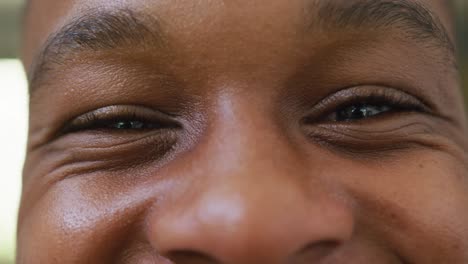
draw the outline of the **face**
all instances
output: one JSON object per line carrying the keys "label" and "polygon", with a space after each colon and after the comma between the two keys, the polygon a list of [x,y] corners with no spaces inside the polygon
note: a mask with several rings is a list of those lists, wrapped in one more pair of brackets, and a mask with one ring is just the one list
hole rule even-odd
{"label": "face", "polygon": [[450,16],[443,0],[350,1],[298,0],[245,0],[227,1],[205,0],[115,0],[33,0],[29,6],[22,58],[30,78],[30,128],[18,233],[18,263],[311,263],[468,263],[468,155],[467,130],[455,61]]}

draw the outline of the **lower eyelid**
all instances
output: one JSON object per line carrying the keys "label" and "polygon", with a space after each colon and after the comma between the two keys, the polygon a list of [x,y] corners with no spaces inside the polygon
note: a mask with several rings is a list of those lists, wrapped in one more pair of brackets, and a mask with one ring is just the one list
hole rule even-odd
{"label": "lower eyelid", "polygon": [[312,125],[308,125],[304,127],[304,131],[310,140],[331,149],[337,149],[343,153],[347,152],[354,153],[372,153],[389,152],[406,149],[410,149],[415,146],[429,146],[432,144],[425,139],[435,134],[434,129],[429,122],[421,121],[415,116],[410,120],[403,121],[399,120],[394,120],[374,126],[361,125],[352,123],[343,124],[339,123],[335,123]]}
{"label": "lower eyelid", "polygon": [[178,139],[178,132],[170,129],[164,130],[151,130],[137,133],[129,132],[125,133],[125,132],[110,133],[106,131],[84,131],[65,135],[55,143],[58,144],[62,147],[72,147],[76,146],[91,149],[107,149],[119,147],[125,147],[146,142],[155,141],[153,142],[170,140],[173,141]]}
{"label": "lower eyelid", "polygon": [[173,150],[179,141],[177,133],[169,131],[165,133],[149,132],[143,135],[125,136],[110,136],[107,134],[84,133],[78,134],[71,134],[54,143],[53,148],[55,152],[62,153],[61,158],[61,167],[67,167],[72,165],[81,171],[86,170],[119,170],[143,164],[149,162],[159,162]]}

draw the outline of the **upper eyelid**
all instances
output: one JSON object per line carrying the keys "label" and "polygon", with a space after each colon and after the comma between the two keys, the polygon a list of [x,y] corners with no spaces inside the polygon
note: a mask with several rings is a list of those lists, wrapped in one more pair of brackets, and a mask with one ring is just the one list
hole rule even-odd
{"label": "upper eyelid", "polygon": [[394,101],[401,101],[401,105],[406,104],[415,108],[419,108],[421,112],[431,115],[435,115],[435,111],[433,107],[420,97],[399,89],[380,85],[363,85],[361,86],[353,86],[340,89],[329,94],[319,101],[312,105],[311,109],[303,119],[301,123],[307,123],[320,121],[326,116],[334,112],[339,108],[349,106],[354,103],[358,103],[367,100],[378,99],[382,99],[383,103],[387,100],[391,104],[397,107],[399,102]]}
{"label": "upper eyelid", "polygon": [[[429,114],[433,114],[432,107],[420,98],[400,89],[377,85],[364,85],[362,86],[355,86],[338,90],[328,95],[312,106],[313,112],[323,115],[323,110],[335,109],[350,100],[361,99],[374,96],[391,97],[406,97],[404,101],[413,103],[425,110]],[[99,118],[106,119],[106,115],[111,120],[113,116],[117,117],[125,115],[130,118],[133,117],[145,120],[144,116],[135,113],[139,111],[146,114],[151,115],[150,119],[156,122],[170,122],[175,123],[178,116],[145,106],[137,105],[108,105],[79,115],[68,120],[62,128],[59,134],[67,133],[77,120],[82,119],[80,122],[86,122],[91,121],[86,119],[98,120]],[[302,121],[311,120],[311,115],[307,115]]]}
{"label": "upper eyelid", "polygon": [[317,106],[331,100],[341,96],[351,98],[379,97],[388,98],[400,96],[405,96],[407,100],[420,105],[425,108],[429,111],[433,111],[434,107],[429,103],[425,100],[420,97],[399,89],[377,85],[367,85],[363,86],[356,86],[339,90],[330,94],[316,104]]}
{"label": "upper eyelid", "polygon": [[158,110],[144,106],[134,105],[111,105],[95,109],[71,118],[66,122],[64,124],[60,130],[59,134],[64,134],[72,132],[76,128],[83,127],[87,125],[86,123],[95,122],[101,120],[109,120],[121,118],[133,118],[151,122],[159,122],[168,124],[170,123],[179,127],[180,123],[176,119],[178,116]]}

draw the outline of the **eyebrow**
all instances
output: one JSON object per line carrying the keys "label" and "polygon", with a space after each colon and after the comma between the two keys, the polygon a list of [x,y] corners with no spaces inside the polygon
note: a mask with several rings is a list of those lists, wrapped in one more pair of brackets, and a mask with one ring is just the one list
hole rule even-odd
{"label": "eyebrow", "polygon": [[58,31],[47,39],[42,50],[32,63],[31,69],[28,78],[30,85],[30,94],[33,92],[35,85],[50,68],[49,64],[58,64],[69,56],[81,52],[111,50],[124,47],[140,48],[153,47],[164,47],[166,42],[158,21],[155,17],[137,13],[129,9],[118,9],[120,10],[91,12],[74,19],[63,27]]}
{"label": "eyebrow", "polygon": [[[444,49],[453,60],[455,57],[455,47],[446,29],[438,17],[431,12],[428,8],[413,0],[338,0],[334,1],[318,0],[318,14],[319,24],[326,29],[330,26],[342,29],[367,29],[376,30],[380,32],[387,30],[397,29],[401,32],[405,33],[405,37],[424,45]],[[317,25],[317,20],[313,22]]]}
{"label": "eyebrow", "polygon": [[[70,55],[82,51],[95,51],[110,50],[123,47],[164,47],[166,43],[166,38],[163,33],[158,20],[153,16],[137,13],[129,9],[112,10],[91,12],[74,19],[48,38],[42,50],[33,62],[28,76],[31,95],[35,89],[36,85],[49,69],[49,64],[59,63]],[[314,4],[318,4],[318,16],[313,16],[312,26],[318,25],[326,29],[331,27],[347,30],[365,30],[374,29],[380,32],[387,30],[396,29],[404,32],[409,39],[430,47],[434,47],[445,50],[456,69],[455,47],[441,21],[424,6],[412,0],[312,0]],[[313,8],[316,12],[317,5]]]}

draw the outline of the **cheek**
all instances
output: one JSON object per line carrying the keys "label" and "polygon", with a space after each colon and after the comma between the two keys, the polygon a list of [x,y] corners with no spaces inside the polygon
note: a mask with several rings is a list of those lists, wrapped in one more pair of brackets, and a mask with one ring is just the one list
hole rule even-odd
{"label": "cheek", "polygon": [[[352,169],[347,166],[348,171],[360,172],[346,179],[349,193],[355,199],[360,224],[366,228],[379,233],[379,239],[385,237],[396,251],[416,263],[460,263],[468,260],[468,254],[465,250],[468,246],[468,172],[465,166],[445,153],[423,152],[400,159],[397,161],[382,163],[378,166],[363,165],[358,168],[354,164]],[[454,260],[447,260],[448,255]]]}
{"label": "cheek", "polygon": [[[468,172],[465,165],[446,154],[423,151],[406,155],[397,161],[354,161],[322,155],[323,163],[311,162],[310,177],[313,182],[309,190],[312,194],[316,189],[317,179],[323,176],[345,192],[353,202],[355,212],[356,236],[372,235],[375,243],[384,244],[388,248],[414,263],[465,263],[468,256],[464,249],[468,247]],[[120,254],[131,251],[128,255],[140,260],[155,258],[151,248],[138,247],[137,242],[146,243],[144,219],[158,201],[171,195],[182,196],[187,187],[166,171],[163,177],[145,177],[143,172],[134,170],[132,174],[120,175],[99,173],[99,175],[81,175],[63,180],[54,185],[35,204],[31,210],[23,214],[19,230],[19,242],[18,263],[113,263],[124,258]],[[157,174],[150,171],[148,175]]]}
{"label": "cheek", "polygon": [[19,230],[19,242],[18,263],[113,263],[122,256],[116,256],[116,252],[119,252],[144,236],[142,228],[142,214],[150,207],[158,193],[155,186],[148,185],[151,189],[127,183],[112,183],[106,180],[102,181],[97,181],[90,176],[88,181],[86,174],[81,177],[75,177],[61,181],[50,188],[46,194],[37,202],[33,209],[24,214]]}

